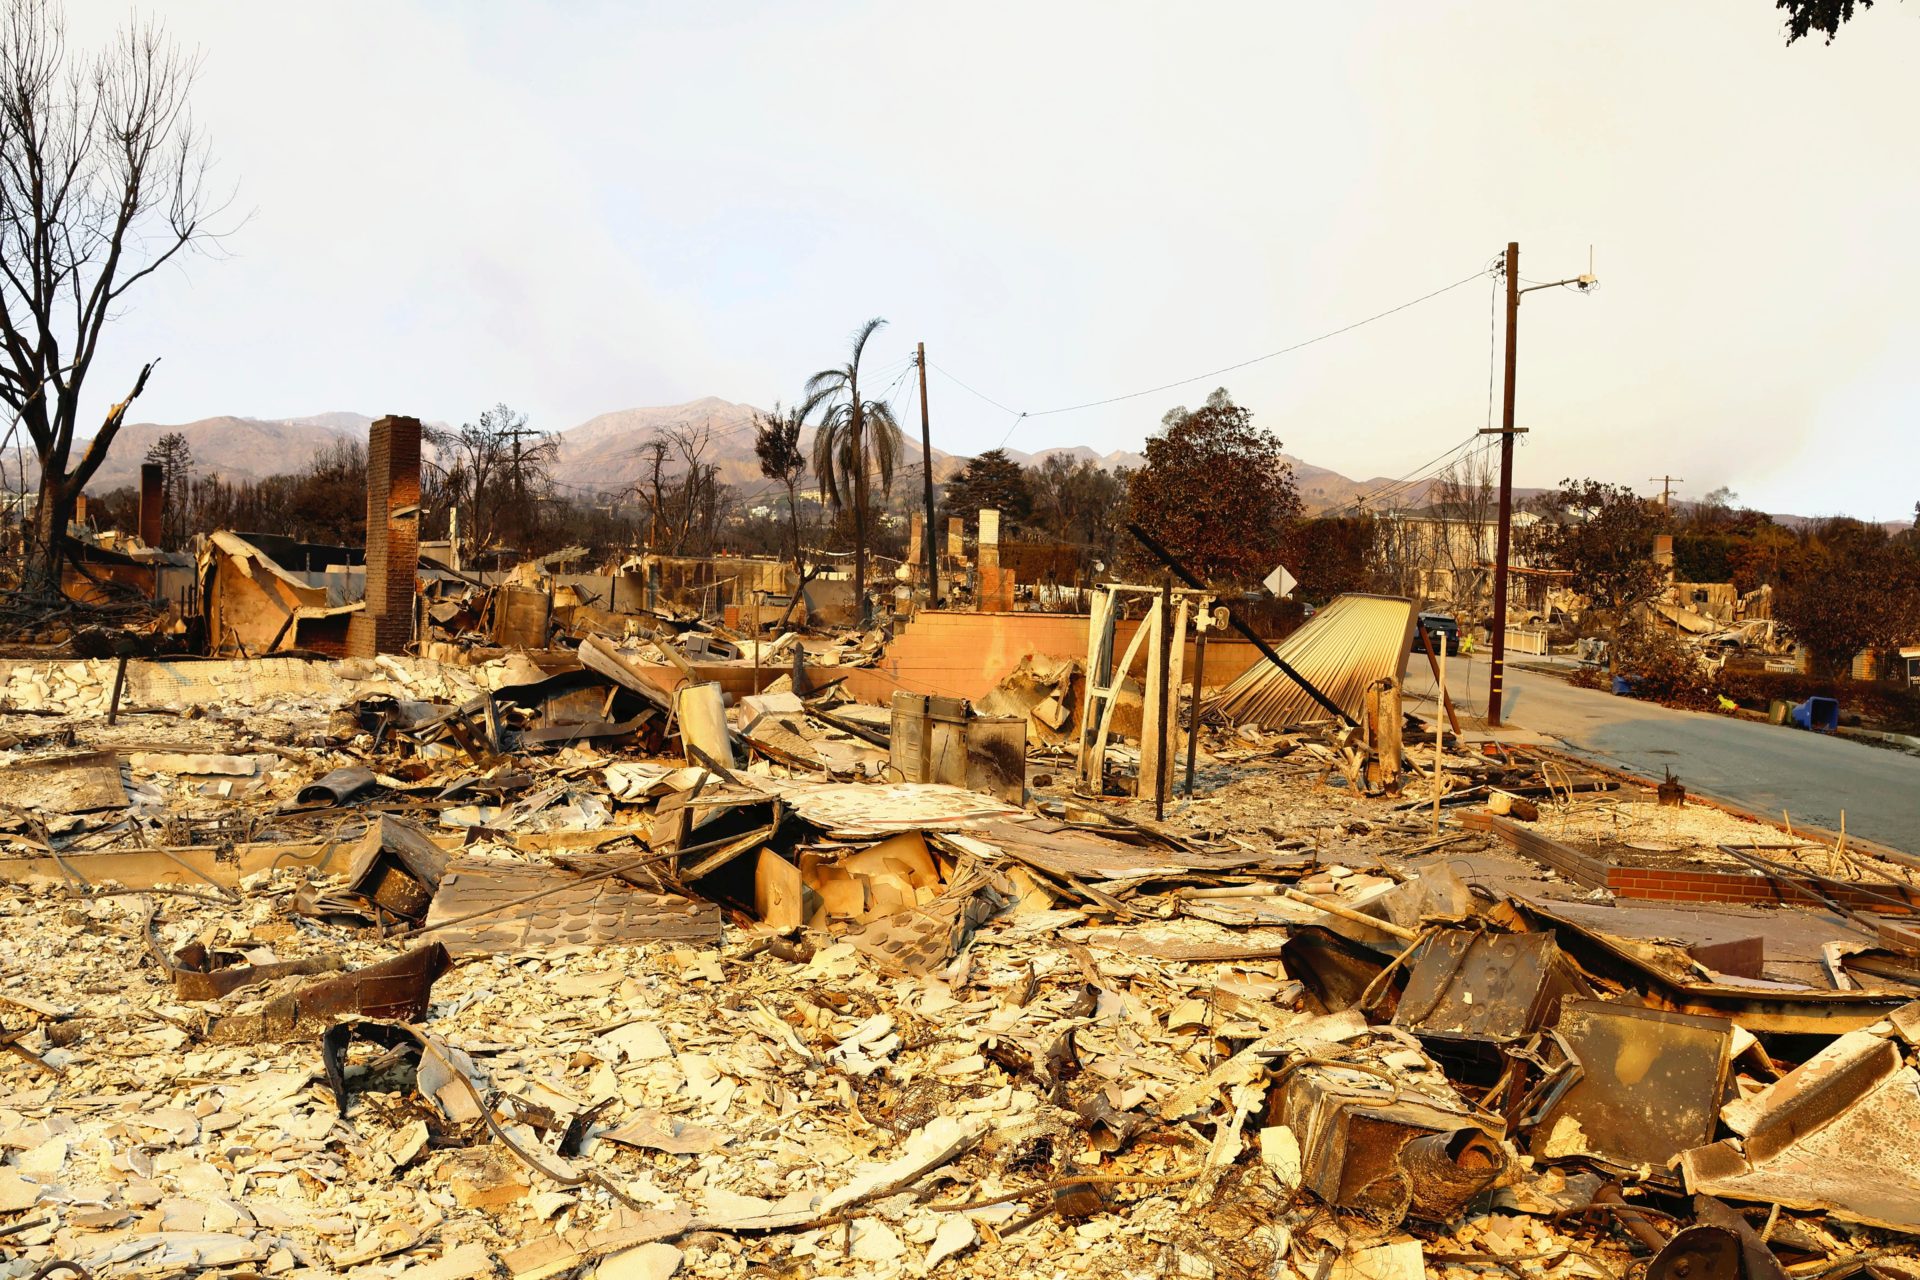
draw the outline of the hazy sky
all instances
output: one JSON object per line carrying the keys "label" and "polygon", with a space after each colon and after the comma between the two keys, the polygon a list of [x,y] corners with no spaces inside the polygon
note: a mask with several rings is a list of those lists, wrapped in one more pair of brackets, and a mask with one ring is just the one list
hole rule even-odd
{"label": "hazy sky", "polygon": [[[1912,124],[1920,3],[1876,5],[1832,44],[1785,45],[1772,0],[1615,3],[899,4],[351,3],[168,2],[158,11],[205,59],[195,107],[246,220],[218,258],[195,258],[135,295],[92,386],[103,405],[147,356],[165,357],[135,418],[171,422],[224,413],[271,418],[342,409],[459,421],[502,399],[556,430],[607,410],[716,396],[765,406],[844,354],[846,333],[871,314],[891,320],[869,352],[883,388],[922,339],[933,364],[1008,407],[1036,411],[1105,398],[1235,363],[1349,323],[1472,275],[1515,238],[1532,281],[1580,274],[1592,244],[1600,291],[1530,294],[1521,311],[1519,481],[1680,475],[1685,496],[1726,485],[1764,509],[1903,517],[1920,497],[1920,166]],[[1381,322],[1220,378],[1296,455],[1357,477],[1406,473],[1487,423],[1490,284],[1478,281]],[[1095,409],[1017,420],[934,374],[935,446],[967,454],[999,444],[1136,449],[1168,407],[1205,398],[1207,382]],[[129,12],[108,0],[68,2],[74,41],[93,44]]]}

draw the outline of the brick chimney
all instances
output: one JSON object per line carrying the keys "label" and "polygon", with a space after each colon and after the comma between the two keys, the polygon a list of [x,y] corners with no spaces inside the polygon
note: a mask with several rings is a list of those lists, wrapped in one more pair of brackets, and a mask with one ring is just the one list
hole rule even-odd
{"label": "brick chimney", "polygon": [[140,471],[138,535],[141,542],[151,548],[160,548],[164,537],[165,515],[165,491],[163,467],[157,463],[142,463]]}
{"label": "brick chimney", "polygon": [[420,491],[421,423],[415,417],[386,416],[371,424],[369,431],[367,478],[368,506],[366,549],[366,609],[350,619],[346,650],[350,656],[369,657],[379,653],[403,653],[412,639],[417,572]]}

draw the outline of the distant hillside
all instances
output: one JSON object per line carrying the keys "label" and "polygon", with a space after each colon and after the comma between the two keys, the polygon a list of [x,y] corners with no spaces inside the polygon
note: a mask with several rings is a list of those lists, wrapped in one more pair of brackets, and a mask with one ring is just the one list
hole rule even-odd
{"label": "distant hillside", "polygon": [[125,486],[137,486],[139,467],[149,449],[163,435],[177,431],[186,438],[199,474],[215,473],[228,480],[256,480],[300,470],[319,452],[340,439],[364,440],[371,418],[358,414],[339,412],[287,419],[258,419],[222,415],[184,424],[129,423],[121,429],[110,449],[107,460],[87,487],[97,495]]}
{"label": "distant hillside", "polygon": [[[644,445],[661,433],[704,429],[708,434],[708,459],[719,466],[721,482],[752,489],[766,485],[753,448],[756,407],[709,396],[686,404],[621,410],[603,414],[560,433],[561,453],[554,477],[571,489],[614,493],[639,484],[650,473]],[[965,465],[964,460],[937,449],[933,450],[935,479],[942,481]],[[916,433],[906,430],[902,466],[917,476],[922,452]],[[802,435],[802,447],[811,450],[812,430]]]}
{"label": "distant hillside", "polygon": [[[1295,479],[1305,510],[1316,514],[1349,506],[1359,499],[1390,491],[1397,505],[1420,505],[1426,501],[1429,483],[1422,482],[1400,490],[1389,477],[1358,481],[1290,455],[1282,455],[1293,466]],[[1108,470],[1121,468],[1136,469],[1146,464],[1145,454],[1139,452],[1118,450],[1103,455],[1085,446],[1062,446],[1029,453],[1013,449],[1006,450],[1008,456],[1025,466],[1040,466],[1051,456],[1064,456],[1076,462],[1088,461]]]}
{"label": "distant hillside", "polygon": [[[561,451],[554,478],[571,493],[618,493],[636,487],[648,473],[643,444],[664,432],[700,428],[709,432],[708,458],[719,465],[721,481],[750,492],[766,486],[753,451],[754,406],[708,397],[678,405],[628,408],[601,414],[560,433]],[[138,468],[148,448],[164,434],[177,431],[186,436],[198,471],[238,481],[298,471],[317,453],[342,438],[364,441],[370,416],[338,411],[293,418],[265,419],[223,415],[183,424],[136,423],[123,427],[106,464],[88,488],[96,495],[137,483]],[[1339,510],[1360,499],[1388,493],[1397,507],[1419,506],[1429,499],[1426,481],[1401,490],[1386,476],[1359,481],[1289,455],[1305,508],[1312,513]],[[1053,455],[1090,462],[1107,469],[1142,467],[1146,460],[1140,452],[1117,450],[1102,454],[1086,446],[1058,446],[1031,453],[1009,448],[1007,454],[1022,465],[1037,466]],[[916,432],[908,428],[901,465],[910,480],[917,476],[921,453]],[[934,449],[935,478],[943,482],[965,465],[966,458]],[[802,443],[811,448],[811,431]]]}
{"label": "distant hillside", "polygon": [[1049,457],[1064,456],[1074,463],[1091,462],[1108,471],[1121,468],[1136,469],[1145,465],[1145,455],[1135,452],[1118,450],[1102,455],[1086,446],[1066,446],[1044,449],[1031,454],[1015,449],[1004,450],[1009,457],[1023,466],[1032,467],[1043,465]]}

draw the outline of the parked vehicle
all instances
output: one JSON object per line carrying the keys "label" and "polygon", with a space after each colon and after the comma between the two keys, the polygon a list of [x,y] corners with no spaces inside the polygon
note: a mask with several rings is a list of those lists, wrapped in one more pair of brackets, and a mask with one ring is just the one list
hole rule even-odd
{"label": "parked vehicle", "polygon": [[1457,621],[1450,615],[1434,612],[1422,612],[1417,617],[1411,647],[1412,652],[1425,652],[1427,646],[1422,636],[1431,637],[1433,651],[1437,654],[1443,652],[1456,655],[1460,650],[1460,637]]}

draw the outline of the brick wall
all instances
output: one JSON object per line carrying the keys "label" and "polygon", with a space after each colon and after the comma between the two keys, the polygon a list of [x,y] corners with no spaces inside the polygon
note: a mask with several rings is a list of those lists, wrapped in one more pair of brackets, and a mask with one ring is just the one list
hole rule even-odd
{"label": "brick wall", "polygon": [[1815,877],[1802,877],[1807,883],[1770,879],[1753,871],[1696,868],[1637,867],[1632,865],[1610,867],[1605,886],[1621,898],[1673,902],[1775,903],[1823,907],[1822,894],[1852,910],[1900,913],[1901,907],[1888,899],[1905,900],[1908,912],[1920,907],[1920,897],[1890,884],[1862,886]]}
{"label": "brick wall", "polygon": [[404,651],[411,642],[418,559],[421,423],[410,417],[388,416],[375,421],[369,429],[368,460],[368,507],[366,561],[366,610],[351,619],[346,644],[350,655],[363,657]]}

